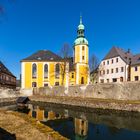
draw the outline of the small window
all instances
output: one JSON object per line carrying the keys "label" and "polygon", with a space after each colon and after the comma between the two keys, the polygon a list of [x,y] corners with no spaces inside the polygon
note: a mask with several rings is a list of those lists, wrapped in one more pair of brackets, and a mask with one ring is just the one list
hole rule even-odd
{"label": "small window", "polygon": [[103,65],[105,65],[105,61],[104,60]]}
{"label": "small window", "polygon": [[116,68],[116,73],[118,73],[118,68]]}
{"label": "small window", "polygon": [[44,87],[48,87],[48,83],[44,83]]}
{"label": "small window", "polygon": [[55,86],[59,86],[59,82],[55,82]]}
{"label": "small window", "polygon": [[82,50],[86,49],[84,48],[86,47],[82,46]]}
{"label": "small window", "polygon": [[109,65],[109,61],[107,61],[107,65]]}
{"label": "small window", "polygon": [[105,70],[103,70],[103,74],[105,74]]}
{"label": "small window", "polygon": [[115,72],[113,71],[115,70],[111,69],[111,73]]}
{"label": "small window", "polygon": [[107,83],[109,83],[109,79],[107,79]]}
{"label": "small window", "polygon": [[135,76],[135,81],[139,81],[139,76]]}
{"label": "small window", "polygon": [[74,78],[74,73],[72,73],[72,78]]}
{"label": "small window", "polygon": [[114,60],[113,62],[113,59],[111,61],[113,65]]}
{"label": "small window", "polygon": [[112,80],[113,82],[117,82],[117,78],[113,78]]}
{"label": "small window", "polygon": [[124,72],[124,67],[121,67],[121,72]]}
{"label": "small window", "polygon": [[136,65],[135,70],[136,71],[138,71],[138,67]]}
{"label": "small window", "polygon": [[32,87],[37,87],[37,83],[35,82],[33,82],[32,85]]}
{"label": "small window", "polygon": [[118,58],[116,58],[116,62],[118,63]]}
{"label": "small window", "polygon": [[109,74],[109,68],[107,71],[107,74]]}
{"label": "small window", "polygon": [[84,56],[82,56],[82,60],[84,60]]}

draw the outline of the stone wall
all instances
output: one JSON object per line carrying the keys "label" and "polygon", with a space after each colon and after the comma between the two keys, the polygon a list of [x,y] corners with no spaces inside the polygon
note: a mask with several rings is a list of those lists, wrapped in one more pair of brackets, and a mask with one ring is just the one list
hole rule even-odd
{"label": "stone wall", "polygon": [[20,96],[19,95],[20,92],[16,90],[5,88],[0,88],[0,98],[8,98]]}
{"label": "stone wall", "polygon": [[109,99],[126,100],[140,100],[140,82],[125,82],[123,83],[117,83],[101,84],[85,85],[77,86],[63,87],[62,86],[56,87],[51,87],[35,88],[33,90],[33,94],[36,95],[43,95],[58,96],[62,96],[79,97],[85,97],[96,98]]}

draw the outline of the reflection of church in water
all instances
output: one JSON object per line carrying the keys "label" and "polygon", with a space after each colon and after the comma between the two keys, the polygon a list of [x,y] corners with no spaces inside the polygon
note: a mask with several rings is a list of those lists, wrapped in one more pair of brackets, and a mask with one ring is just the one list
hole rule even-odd
{"label": "reflection of church in water", "polygon": [[[40,121],[43,122],[49,121],[52,120],[58,120],[67,119],[69,118],[68,111],[69,110],[65,110],[64,113],[58,114],[51,110],[49,111],[45,110],[42,108],[41,108],[38,106],[29,105],[29,108],[30,110],[28,114],[29,116],[35,118]],[[75,139],[78,140],[85,140],[88,133],[88,120],[87,122],[85,115],[83,118],[82,116],[79,118],[73,118],[74,127],[75,133]]]}

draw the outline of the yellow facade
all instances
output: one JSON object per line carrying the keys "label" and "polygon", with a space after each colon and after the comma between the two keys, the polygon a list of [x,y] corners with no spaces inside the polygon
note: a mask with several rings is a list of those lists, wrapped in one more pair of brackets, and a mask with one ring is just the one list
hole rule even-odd
{"label": "yellow facade", "polygon": [[75,59],[76,71],[76,75],[77,81],[76,79],[76,84],[88,84],[89,82],[89,72],[88,57],[88,46],[86,45],[76,45],[74,51],[75,49]]}
{"label": "yellow facade", "polygon": [[140,64],[138,65],[131,66],[131,81],[140,81]]}
{"label": "yellow facade", "polygon": [[[47,63],[43,62],[21,62],[24,63],[24,68],[23,66],[22,70],[24,73],[24,78],[25,84],[24,88],[29,88],[33,87],[32,84],[34,82],[36,82],[36,87],[44,87],[46,83],[47,84],[49,85],[47,86],[55,86],[57,81],[58,84],[59,83],[60,86],[66,84],[66,75],[65,73],[62,77],[63,73],[61,69],[64,65],[62,65],[62,62],[47,62],[48,66],[48,78],[45,78],[43,73],[44,71],[44,65]],[[56,78],[55,75],[55,65],[57,64],[61,65],[60,67],[60,71],[59,78]],[[33,64],[36,64],[37,68],[37,74],[36,78],[33,78],[32,73],[32,68]]]}

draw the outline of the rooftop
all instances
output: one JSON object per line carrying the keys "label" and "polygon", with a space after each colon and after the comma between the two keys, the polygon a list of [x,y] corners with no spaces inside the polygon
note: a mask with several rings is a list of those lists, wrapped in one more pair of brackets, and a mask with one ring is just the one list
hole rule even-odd
{"label": "rooftop", "polygon": [[63,60],[62,57],[61,57],[54,53],[48,50],[42,50],[38,51],[30,56],[20,61],[59,61]]}

